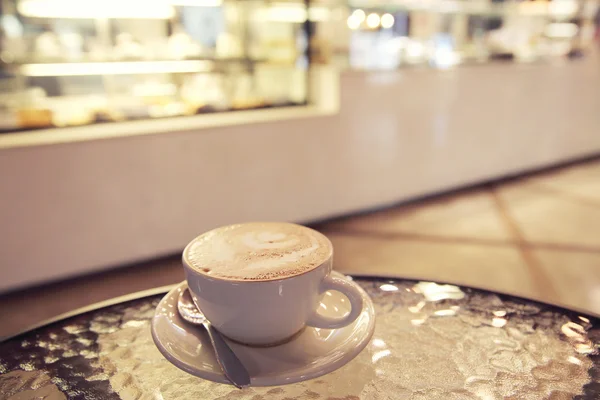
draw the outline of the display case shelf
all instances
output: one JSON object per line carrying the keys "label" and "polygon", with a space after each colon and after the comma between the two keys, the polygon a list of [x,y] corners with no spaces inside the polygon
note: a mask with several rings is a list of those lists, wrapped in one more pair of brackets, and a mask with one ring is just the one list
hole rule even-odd
{"label": "display case shelf", "polygon": [[138,61],[74,62],[34,63],[0,63],[0,67],[6,74],[16,74],[31,77],[74,76],[107,75],[125,75],[187,73],[201,73],[218,72],[231,65],[239,65],[251,67],[257,64],[290,65],[289,63],[273,62],[266,60],[235,58],[222,59],[173,60],[151,61]]}

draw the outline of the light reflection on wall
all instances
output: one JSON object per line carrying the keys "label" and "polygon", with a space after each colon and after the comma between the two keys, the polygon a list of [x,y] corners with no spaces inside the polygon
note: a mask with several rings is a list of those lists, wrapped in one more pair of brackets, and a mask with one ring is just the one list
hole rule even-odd
{"label": "light reflection on wall", "polygon": [[381,24],[382,28],[386,28],[387,29],[391,28],[394,24],[394,19],[393,15],[387,13],[381,16]]}
{"label": "light reflection on wall", "polygon": [[372,14],[369,14],[366,20],[366,23],[369,28],[374,29],[380,26],[380,19],[379,15],[375,13],[370,13]]}
{"label": "light reflection on wall", "polygon": [[348,27],[352,30],[354,30],[358,29],[365,20],[366,16],[364,11],[360,9],[357,9],[348,17],[347,22]]}

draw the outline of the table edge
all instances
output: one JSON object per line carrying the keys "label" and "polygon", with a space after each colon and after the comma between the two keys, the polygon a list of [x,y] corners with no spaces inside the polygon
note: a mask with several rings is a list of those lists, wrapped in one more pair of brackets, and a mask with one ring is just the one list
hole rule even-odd
{"label": "table edge", "polygon": [[50,324],[75,316],[110,306],[151,296],[163,293],[166,293],[179,284],[179,283],[168,285],[140,291],[120,296],[105,300],[72,310],[68,312],[60,314],[51,318],[43,320],[27,327],[15,333],[6,336],[0,337],[0,343],[2,343],[26,333]]}
{"label": "table edge", "polygon": [[600,313],[558,301],[551,301],[547,299],[536,298],[531,296],[526,296],[512,292],[501,290],[491,287],[487,287],[483,285],[473,286],[456,281],[440,280],[424,279],[420,278],[402,277],[392,273],[380,273],[374,274],[366,272],[348,272],[344,274],[346,275],[359,278],[382,279],[399,279],[418,282],[433,282],[439,284],[446,284],[465,288],[508,296],[522,300],[533,302],[558,308],[571,312],[578,313],[598,319],[600,319]]}
{"label": "table edge", "polygon": [[[6,336],[0,337],[0,344],[19,336],[37,329],[65,319],[110,306],[168,292],[182,282],[177,283],[140,291],[120,296],[105,300],[82,307],[73,310],[39,322],[22,329],[15,333]],[[494,289],[482,287],[474,287],[450,281],[436,281],[434,283],[454,285],[460,287],[489,292],[546,305],[559,308],[563,310],[578,313],[595,318],[600,319],[600,314],[569,305],[532,298],[524,297],[516,294]],[[387,279],[432,282],[434,280],[409,278],[399,276],[391,273],[387,274],[386,273],[370,274],[366,272],[349,272],[337,271],[345,275],[358,278],[369,279]]]}

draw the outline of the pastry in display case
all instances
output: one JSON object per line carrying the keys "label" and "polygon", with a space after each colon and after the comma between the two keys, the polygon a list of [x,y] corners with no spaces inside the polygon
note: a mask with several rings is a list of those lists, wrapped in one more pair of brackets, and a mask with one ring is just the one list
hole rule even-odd
{"label": "pastry in display case", "polygon": [[307,50],[308,34],[306,30],[307,6],[303,0],[275,2],[267,0],[108,0],[97,2],[85,0],[0,0],[0,133],[41,128],[79,126],[95,123],[169,117],[306,104],[309,59]]}

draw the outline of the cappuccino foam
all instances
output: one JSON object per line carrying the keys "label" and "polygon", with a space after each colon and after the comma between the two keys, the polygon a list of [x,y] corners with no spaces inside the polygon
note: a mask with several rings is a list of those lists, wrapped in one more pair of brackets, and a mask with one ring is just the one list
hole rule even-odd
{"label": "cappuccino foam", "polygon": [[249,223],[226,226],[208,232],[194,239],[186,248],[183,255],[188,264],[201,273],[220,278],[239,280],[268,280],[285,278],[300,274],[317,267],[327,260],[332,254],[331,244],[325,236],[315,230],[295,224],[267,222],[265,223]]}

